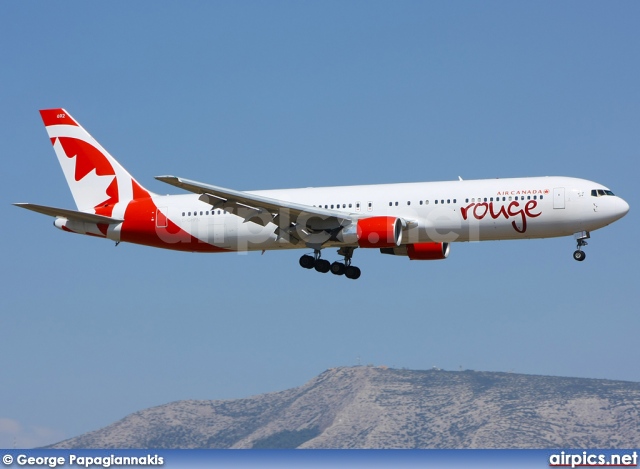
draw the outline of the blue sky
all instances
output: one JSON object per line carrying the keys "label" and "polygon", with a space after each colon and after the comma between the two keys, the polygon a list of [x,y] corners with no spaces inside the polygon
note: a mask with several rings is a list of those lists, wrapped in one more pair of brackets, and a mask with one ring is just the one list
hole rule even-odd
{"label": "blue sky", "polygon": [[[2,378],[0,382],[0,447],[43,445],[105,426],[137,410],[177,400],[238,398],[298,386],[330,367],[361,363],[412,368],[470,369],[640,381],[638,255],[636,246],[640,144],[640,39],[638,2],[261,2],[186,2],[125,3],[3,3],[0,7],[0,135],[3,146],[3,278],[0,299]],[[574,239],[454,244],[447,261],[419,262],[358,250],[355,262],[364,272],[356,282],[299,268],[300,251],[209,255],[185,254],[67,234],[53,228],[52,219],[10,206],[14,202],[30,202],[70,208],[74,205],[37,110],[63,106],[145,186],[158,193],[180,192],[153,179],[155,175],[172,174],[241,190],[370,183],[555,175],[575,176],[601,182],[630,203],[631,213],[615,224],[592,234],[585,263],[573,261]]]}

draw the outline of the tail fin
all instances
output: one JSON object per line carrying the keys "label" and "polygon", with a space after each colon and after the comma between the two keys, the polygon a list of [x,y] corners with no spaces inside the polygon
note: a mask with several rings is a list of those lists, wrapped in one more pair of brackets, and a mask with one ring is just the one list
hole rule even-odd
{"label": "tail fin", "polygon": [[83,212],[92,213],[111,217],[115,205],[138,198],[150,197],[151,193],[142,187],[98,142],[63,109],[50,109],[39,111],[78,209]]}

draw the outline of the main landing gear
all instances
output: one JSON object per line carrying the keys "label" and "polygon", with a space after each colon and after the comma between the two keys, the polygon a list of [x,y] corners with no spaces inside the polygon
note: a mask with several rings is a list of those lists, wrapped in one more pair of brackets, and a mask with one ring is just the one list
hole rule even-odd
{"label": "main landing gear", "polygon": [[582,251],[582,247],[588,244],[586,240],[590,238],[590,234],[588,231],[585,231],[574,234],[577,242],[577,250],[573,254],[573,258],[577,261],[583,261],[586,257],[586,252]]}
{"label": "main landing gear", "polygon": [[304,255],[300,258],[299,262],[302,267],[308,269],[314,268],[317,272],[326,273],[330,271],[335,275],[343,275],[350,279],[356,279],[360,277],[361,273],[359,268],[351,265],[351,259],[355,248],[351,247],[343,247],[338,250],[338,254],[344,256],[344,262],[340,262],[336,261],[331,264],[326,260],[321,258],[321,251],[318,249],[314,250],[314,255]]}

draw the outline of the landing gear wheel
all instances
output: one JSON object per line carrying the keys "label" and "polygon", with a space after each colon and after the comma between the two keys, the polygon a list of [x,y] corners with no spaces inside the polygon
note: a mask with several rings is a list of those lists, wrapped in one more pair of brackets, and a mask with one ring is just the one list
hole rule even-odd
{"label": "landing gear wheel", "polygon": [[580,250],[576,250],[573,254],[573,258],[577,261],[583,261],[586,257],[586,253]]}
{"label": "landing gear wheel", "polygon": [[321,273],[327,273],[330,269],[330,262],[324,259],[316,259],[314,264],[315,270]]}
{"label": "landing gear wheel", "polygon": [[345,273],[346,268],[345,264],[335,261],[337,262],[332,263],[330,269],[331,273],[335,275],[344,275]]}
{"label": "landing gear wheel", "polygon": [[310,269],[314,267],[315,263],[315,260],[313,256],[309,255],[304,255],[299,259],[300,266],[306,269]]}
{"label": "landing gear wheel", "polygon": [[576,239],[577,243],[577,250],[573,254],[573,258],[577,261],[583,261],[586,257],[586,253],[582,251],[582,248],[588,244],[586,240],[590,238],[590,232],[586,231],[578,232],[573,234]]}
{"label": "landing gear wheel", "polygon": [[359,268],[354,266],[350,266],[345,268],[345,276],[350,279],[354,279],[354,280],[359,278],[361,274],[361,272]]}

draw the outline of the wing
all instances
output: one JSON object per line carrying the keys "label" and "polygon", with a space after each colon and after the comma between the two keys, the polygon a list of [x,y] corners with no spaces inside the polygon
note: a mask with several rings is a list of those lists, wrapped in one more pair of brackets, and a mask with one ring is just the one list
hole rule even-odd
{"label": "wing", "polygon": [[276,233],[280,236],[288,235],[289,239],[296,244],[301,240],[299,234],[301,229],[303,234],[312,234],[316,232],[324,231],[337,240],[339,235],[343,228],[353,224],[360,216],[353,214],[321,208],[303,204],[271,198],[249,193],[207,184],[173,176],[159,176],[155,179],[200,195],[200,200],[211,205],[215,208],[222,208],[249,221],[265,226],[271,222],[277,226]]}
{"label": "wing", "polygon": [[27,203],[14,203],[13,205],[47,215],[55,217],[63,218],[85,222],[101,224],[117,224],[123,222],[123,220],[89,213],[53,207],[46,206]]}

